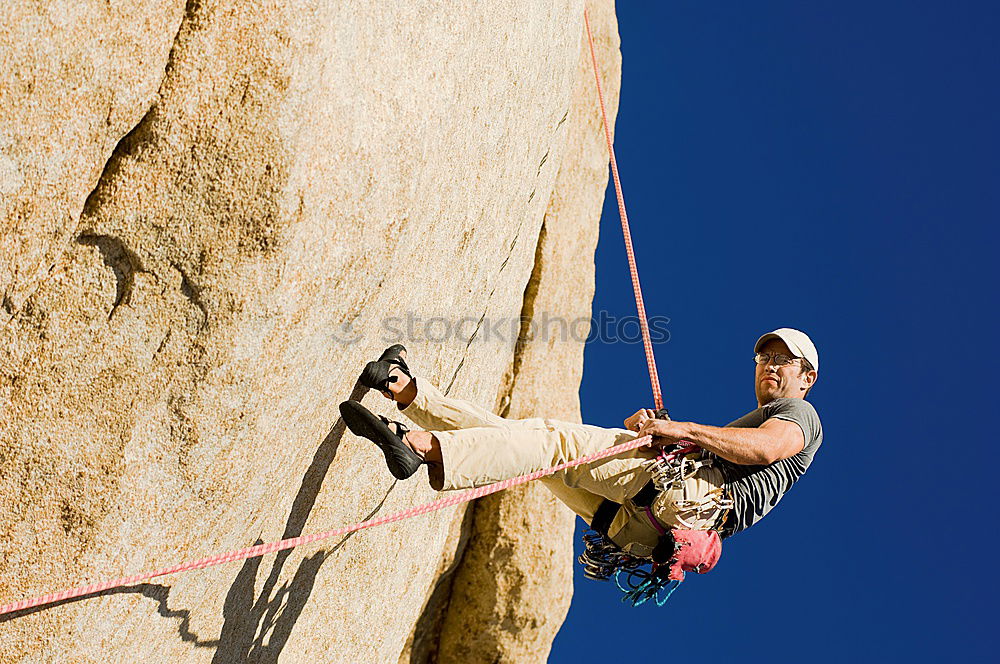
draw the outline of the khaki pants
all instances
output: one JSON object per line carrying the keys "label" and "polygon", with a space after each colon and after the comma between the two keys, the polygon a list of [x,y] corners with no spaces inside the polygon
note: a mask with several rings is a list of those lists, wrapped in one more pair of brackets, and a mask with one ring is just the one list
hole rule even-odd
{"label": "khaki pants", "polygon": [[[419,426],[433,433],[440,443],[443,460],[444,490],[474,488],[553,466],[632,440],[636,437],[635,432],[539,418],[516,420],[502,418],[469,402],[445,396],[427,380],[415,378],[418,396],[401,412]],[[624,505],[610,526],[609,535],[615,543],[633,555],[648,556],[660,536],[644,511],[629,501],[651,478],[644,466],[651,456],[648,452],[634,450],[616,456],[557,472],[540,480],[566,505],[589,524],[604,498]],[[680,487],[660,494],[650,509],[663,528],[686,527],[677,518],[682,518],[693,528],[706,529],[716,526],[721,514],[716,510],[700,511],[678,508],[678,501],[686,500],[695,503],[721,491],[723,476],[716,467],[702,467]]]}

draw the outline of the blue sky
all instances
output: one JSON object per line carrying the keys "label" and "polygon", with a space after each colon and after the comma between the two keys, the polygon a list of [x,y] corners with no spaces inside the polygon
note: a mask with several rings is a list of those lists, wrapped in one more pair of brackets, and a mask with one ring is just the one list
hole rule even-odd
{"label": "blue sky", "polygon": [[[655,348],[665,397],[674,418],[722,425],[754,407],[752,345],[759,334],[780,326],[800,327],[812,336],[820,351],[821,373],[811,398],[824,423],[825,441],[811,469],[767,519],[727,541],[721,565],[709,575],[689,577],[664,608],[625,606],[611,585],[585,581],[577,568],[574,601],[549,662],[640,661],[642,657],[699,662],[987,661],[998,587],[994,562],[997,443],[991,420],[993,378],[997,373],[996,221],[1000,216],[997,118],[1000,9],[988,2],[650,2],[618,0],[624,67],[616,147],[649,314],[670,317],[670,339]],[[652,400],[640,344],[589,344],[581,396],[585,421],[610,427]],[[597,256],[596,310],[624,316],[634,312],[613,191],[608,189]]]}

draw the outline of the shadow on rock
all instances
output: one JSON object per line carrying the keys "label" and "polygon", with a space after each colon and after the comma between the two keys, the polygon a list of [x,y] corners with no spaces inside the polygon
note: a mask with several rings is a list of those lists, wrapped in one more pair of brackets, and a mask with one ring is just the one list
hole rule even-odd
{"label": "shadow on rock", "polygon": [[[168,605],[169,587],[157,584],[142,584],[112,589],[10,613],[0,617],[0,624],[28,615],[66,604],[109,595],[137,593],[156,601],[158,615],[179,620],[178,632],[181,639],[198,647],[216,647],[213,664],[267,664],[276,662],[309,598],[321,565],[352,537],[353,533],[346,536],[330,549],[317,552],[300,562],[292,580],[276,589],[280,575],[292,550],[278,552],[260,592],[255,594],[255,582],[262,563],[262,555],[246,560],[227,594],[223,610],[224,623],[218,640],[204,640],[190,630],[190,611],[183,609],[170,609]],[[321,489],[323,481],[335,457],[346,428],[343,419],[339,419],[315,452],[314,457],[301,482],[281,539],[293,538],[301,535]],[[371,519],[379,512],[394,487],[395,482],[365,519]],[[360,400],[368,390],[357,385],[349,398]],[[259,538],[255,544],[264,543]]]}
{"label": "shadow on rock", "polygon": [[[329,550],[320,551],[301,561],[292,579],[278,587],[278,580],[292,550],[278,551],[260,591],[255,592],[255,582],[262,564],[262,557],[247,560],[233,582],[225,600],[223,611],[224,620],[213,664],[274,664],[290,638],[294,626],[309,599],[319,570],[325,560],[339,550],[351,538],[350,533]],[[301,535],[346,429],[343,419],[339,420],[318,448],[297,493],[281,539],[293,538]],[[370,519],[380,510],[394,485],[366,518]],[[368,390],[359,386],[352,392],[351,399],[359,400]]]}
{"label": "shadow on rock", "polygon": [[85,595],[78,597],[15,612],[0,617],[0,623],[63,605],[99,597],[123,594],[139,594],[157,602],[157,613],[163,617],[179,620],[178,631],[182,641],[191,643],[197,647],[216,647],[220,644],[218,640],[203,640],[197,635],[190,631],[190,611],[183,609],[169,609],[168,600],[170,588],[163,585],[146,583],[110,589],[105,591]]}

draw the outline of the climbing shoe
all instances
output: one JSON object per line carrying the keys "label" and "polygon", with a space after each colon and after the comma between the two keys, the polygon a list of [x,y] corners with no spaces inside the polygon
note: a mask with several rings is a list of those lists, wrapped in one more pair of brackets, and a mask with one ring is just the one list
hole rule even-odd
{"label": "climbing shoe", "polygon": [[376,361],[368,362],[358,379],[361,384],[369,388],[384,392],[389,392],[389,385],[397,381],[398,377],[389,375],[390,370],[394,367],[400,368],[405,375],[412,378],[409,368],[402,356],[407,351],[402,344],[394,344],[386,349]]}
{"label": "climbing shoe", "polygon": [[404,480],[413,475],[424,462],[422,458],[407,446],[402,439],[408,429],[405,425],[374,414],[357,401],[346,401],[340,404],[341,416],[352,433],[370,440],[380,447],[383,453],[390,473],[397,479]]}

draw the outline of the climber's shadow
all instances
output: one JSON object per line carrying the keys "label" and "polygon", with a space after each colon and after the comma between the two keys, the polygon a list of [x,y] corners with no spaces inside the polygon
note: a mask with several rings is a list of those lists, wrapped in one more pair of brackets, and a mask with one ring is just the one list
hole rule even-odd
{"label": "climber's shadow", "polygon": [[[319,569],[325,560],[339,549],[352,535],[347,535],[330,549],[317,552],[301,561],[291,581],[276,587],[285,563],[292,550],[279,551],[259,592],[255,592],[255,584],[262,562],[262,557],[247,559],[227,593],[223,611],[224,622],[212,664],[275,664],[291,634],[293,628],[311,594]],[[281,540],[300,536],[322,486],[323,481],[335,457],[346,428],[343,419],[339,419],[315,452],[313,460],[303,477],[286,523]],[[360,401],[368,389],[360,385],[355,387],[350,398]],[[394,484],[366,519],[373,517],[381,508]]]}
{"label": "climber's shadow", "polygon": [[147,583],[110,589],[23,610],[10,613],[0,617],[0,623],[15,619],[35,613],[49,610],[56,607],[99,597],[122,594],[138,594],[151,599],[157,602],[157,612],[160,616],[179,620],[178,631],[182,641],[190,643],[196,647],[215,647],[220,643],[216,640],[203,640],[196,634],[190,631],[190,611],[183,609],[173,610],[168,607],[168,600],[170,588],[164,585]]}
{"label": "climber's shadow", "polygon": [[[278,552],[260,592],[255,594],[255,582],[263,559],[259,556],[246,560],[227,594],[223,610],[224,623],[218,640],[202,639],[190,630],[190,611],[182,609],[173,610],[168,607],[169,586],[155,584],[142,584],[112,589],[10,613],[0,617],[1,623],[61,605],[113,594],[140,594],[157,602],[160,616],[179,620],[178,632],[182,640],[198,647],[216,647],[213,664],[275,664],[311,594],[319,569],[325,560],[336,552],[352,537],[350,533],[329,549],[317,552],[302,561],[290,582],[276,589],[279,578],[291,550]],[[286,539],[301,535],[346,430],[346,424],[339,418],[317,449],[310,465],[303,476],[281,538]],[[371,519],[379,512],[394,487],[394,482],[382,499],[364,519]],[[357,384],[349,397],[359,401],[369,390]]]}

